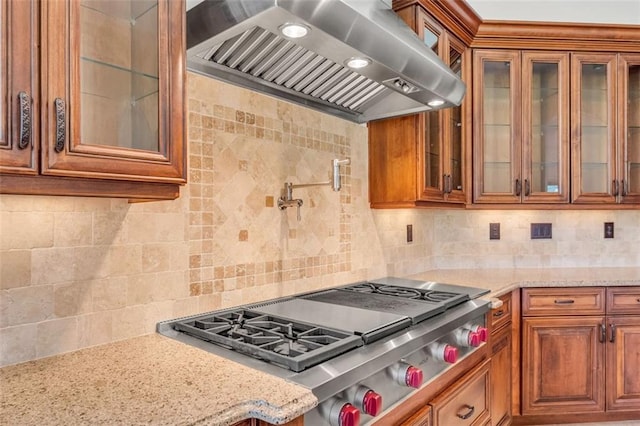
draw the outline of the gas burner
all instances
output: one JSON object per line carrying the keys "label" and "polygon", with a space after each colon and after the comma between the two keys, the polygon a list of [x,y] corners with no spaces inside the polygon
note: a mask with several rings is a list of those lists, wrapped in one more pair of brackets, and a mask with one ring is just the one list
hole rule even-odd
{"label": "gas burner", "polygon": [[424,293],[422,299],[433,302],[444,302],[453,298],[459,296],[459,294],[447,292],[437,291],[431,291]]}
{"label": "gas burner", "polygon": [[402,287],[392,286],[381,286],[376,289],[376,292],[380,294],[403,298],[418,299],[421,297],[421,293],[419,290]]}
{"label": "gas burner", "polygon": [[360,283],[347,287],[346,289],[356,292],[365,293],[374,293],[378,290],[374,284],[366,283]]}
{"label": "gas burner", "polygon": [[253,357],[273,362],[297,372],[363,344],[360,337],[344,332],[286,319],[249,310],[237,310],[237,311],[206,315],[190,320],[175,323],[174,328],[194,336],[246,354]]}

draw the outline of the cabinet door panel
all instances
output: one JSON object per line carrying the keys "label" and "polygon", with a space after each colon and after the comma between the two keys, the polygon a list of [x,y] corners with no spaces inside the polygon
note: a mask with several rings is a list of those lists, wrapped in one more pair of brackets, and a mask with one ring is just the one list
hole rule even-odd
{"label": "cabinet door panel", "polygon": [[431,407],[428,405],[419,410],[408,419],[402,422],[400,426],[431,426]]}
{"label": "cabinet door panel", "polygon": [[600,341],[603,317],[552,317],[550,318],[525,318],[522,324],[523,336],[522,415],[549,414],[562,414],[584,412],[604,412],[604,355],[605,345]]}
{"label": "cabinet door panel", "polygon": [[573,145],[572,156],[572,201],[578,203],[582,202],[603,203],[615,203],[619,190],[616,169],[615,121],[616,111],[616,54],[572,54],[572,69],[572,133],[571,137]]}
{"label": "cabinet door panel", "polygon": [[619,90],[618,95],[619,103],[618,124],[619,134],[618,139],[621,146],[622,156],[620,163],[620,174],[621,178],[620,189],[621,203],[640,203],[640,54],[627,54],[619,56]]}
{"label": "cabinet door panel", "polygon": [[557,53],[524,52],[522,56],[523,66],[523,188],[523,202],[556,203],[567,203],[569,198],[569,66],[569,53]]}
{"label": "cabinet door panel", "polygon": [[494,425],[503,424],[509,424],[511,420],[511,396],[512,374],[511,376],[512,360],[511,356],[512,350],[512,346],[511,327],[509,326],[491,336],[492,355],[491,360],[491,412],[492,422]]}
{"label": "cabinet door panel", "polygon": [[183,182],[184,160],[182,153],[184,138],[183,130],[184,90],[183,39],[184,3],[179,1],[126,2],[70,0],[42,3],[43,31],[43,107],[42,119],[45,137],[41,167],[43,174],[150,181]]}
{"label": "cabinet door panel", "polygon": [[607,410],[640,410],[640,317],[612,317],[607,319],[609,327],[609,337],[607,345]]}
{"label": "cabinet door panel", "polygon": [[32,1],[3,1],[0,5],[0,91],[2,98],[0,105],[0,173],[37,174],[37,125],[34,114],[38,107],[36,78],[37,74],[36,61],[36,29],[37,3]]}
{"label": "cabinet door panel", "polygon": [[519,51],[485,51],[479,50],[474,52],[473,100],[474,104],[474,187],[474,202],[520,203],[521,173],[520,109],[517,101],[520,95],[520,66]]}

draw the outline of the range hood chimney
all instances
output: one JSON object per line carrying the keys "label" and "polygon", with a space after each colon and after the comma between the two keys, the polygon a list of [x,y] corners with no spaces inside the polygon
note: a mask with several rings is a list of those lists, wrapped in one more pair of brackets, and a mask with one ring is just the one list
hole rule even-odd
{"label": "range hood chimney", "polygon": [[465,84],[416,35],[382,0],[205,0],[187,11],[187,65],[190,70],[228,82],[275,96],[358,123],[459,105],[465,93]]}

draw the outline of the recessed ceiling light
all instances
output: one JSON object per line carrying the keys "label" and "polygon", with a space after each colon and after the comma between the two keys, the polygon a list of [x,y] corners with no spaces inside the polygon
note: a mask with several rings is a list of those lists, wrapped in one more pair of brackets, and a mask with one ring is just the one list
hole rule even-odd
{"label": "recessed ceiling light", "polygon": [[429,101],[428,104],[430,106],[435,107],[443,105],[445,102],[442,100],[437,99],[435,100]]}
{"label": "recessed ceiling light", "polygon": [[350,68],[354,69],[358,69],[363,68],[371,64],[371,60],[367,58],[359,57],[354,57],[345,61],[345,65]]}
{"label": "recessed ceiling light", "polygon": [[310,29],[306,26],[301,24],[293,23],[288,23],[279,27],[279,29],[283,35],[289,38],[298,38],[305,37],[309,33]]}

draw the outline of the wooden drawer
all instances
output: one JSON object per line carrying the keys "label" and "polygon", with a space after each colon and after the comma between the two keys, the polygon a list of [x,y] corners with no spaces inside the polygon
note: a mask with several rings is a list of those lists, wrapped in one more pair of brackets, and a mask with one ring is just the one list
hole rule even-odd
{"label": "wooden drawer", "polygon": [[572,287],[570,288],[527,288],[522,290],[522,315],[527,316],[551,316],[574,315],[603,315],[605,312],[605,289],[601,287]]}
{"label": "wooden drawer", "polygon": [[487,360],[464,376],[431,402],[433,421],[433,426],[475,426],[484,425],[490,418],[489,394],[490,390],[490,360]]}
{"label": "wooden drawer", "polygon": [[607,289],[607,296],[606,309],[608,314],[631,314],[640,315],[640,287],[612,287]]}
{"label": "wooden drawer", "polygon": [[401,426],[432,426],[431,419],[431,407],[427,405],[415,413],[408,419],[401,424]]}
{"label": "wooden drawer", "polygon": [[512,297],[511,292],[506,294],[499,297],[499,298],[503,303],[501,307],[497,308],[491,310],[489,314],[490,316],[489,320],[491,325],[490,329],[492,332],[503,326],[505,324],[511,321],[512,309]]}

